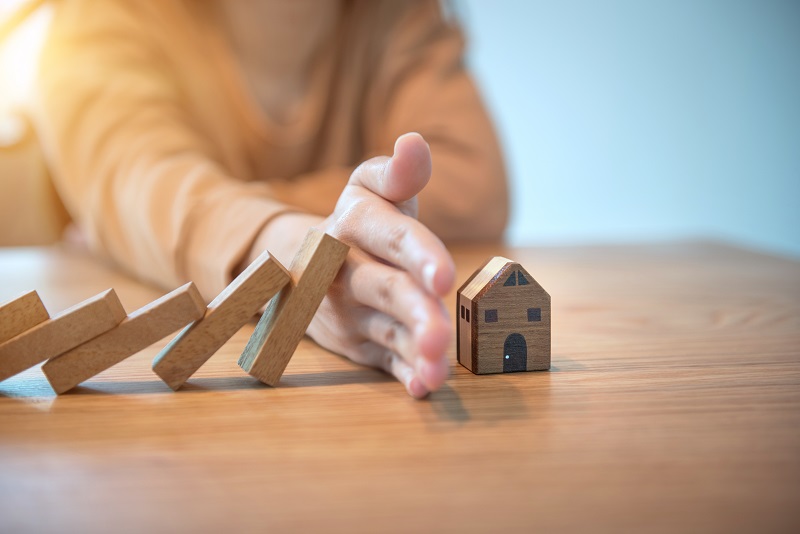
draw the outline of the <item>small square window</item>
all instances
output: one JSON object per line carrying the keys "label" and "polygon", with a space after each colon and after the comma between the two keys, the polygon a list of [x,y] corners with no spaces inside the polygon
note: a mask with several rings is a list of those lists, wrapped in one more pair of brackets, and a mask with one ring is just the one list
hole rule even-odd
{"label": "small square window", "polygon": [[498,310],[496,309],[488,309],[490,310],[485,310],[485,322],[488,323],[498,322]]}
{"label": "small square window", "polygon": [[465,319],[465,308],[462,304],[460,307],[460,313],[461,319]]}
{"label": "small square window", "polygon": [[529,322],[540,321],[541,321],[541,308],[528,308],[527,311],[527,318]]}
{"label": "small square window", "polygon": [[469,324],[470,320],[470,310],[468,309],[466,309],[466,320]]}

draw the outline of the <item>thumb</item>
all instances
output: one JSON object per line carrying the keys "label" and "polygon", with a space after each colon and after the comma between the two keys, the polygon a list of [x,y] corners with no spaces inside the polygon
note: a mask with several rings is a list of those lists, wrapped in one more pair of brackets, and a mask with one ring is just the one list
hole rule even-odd
{"label": "thumb", "polygon": [[393,156],[388,159],[384,157],[370,159],[358,167],[351,176],[349,185],[357,185],[365,188],[393,203],[403,203],[415,197],[427,184],[431,176],[432,164],[430,149],[422,136],[417,133],[408,133],[399,137],[395,143]]}

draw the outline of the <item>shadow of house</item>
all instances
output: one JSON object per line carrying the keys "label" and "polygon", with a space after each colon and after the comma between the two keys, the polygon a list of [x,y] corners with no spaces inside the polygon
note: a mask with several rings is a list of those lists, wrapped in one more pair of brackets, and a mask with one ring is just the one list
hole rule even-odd
{"label": "shadow of house", "polygon": [[457,337],[458,361],[473,373],[478,374],[541,370],[549,369],[551,354],[551,297],[521,265],[506,258],[497,256],[491,259],[468,279],[458,291],[457,302]]}

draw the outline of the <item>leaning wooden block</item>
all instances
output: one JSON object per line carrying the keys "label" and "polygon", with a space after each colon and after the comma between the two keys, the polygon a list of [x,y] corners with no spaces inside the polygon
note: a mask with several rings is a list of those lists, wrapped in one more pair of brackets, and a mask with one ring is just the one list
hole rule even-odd
{"label": "leaning wooden block", "polygon": [[0,344],[22,333],[47,320],[50,316],[36,291],[31,291],[15,299],[0,305]]}
{"label": "leaning wooden block", "polygon": [[349,247],[327,234],[312,229],[308,234],[300,250],[293,260],[290,269],[292,279],[271,302],[259,321],[238,362],[243,369],[263,382],[273,386],[277,384],[297,346],[301,340],[324,296],[346,258]]}
{"label": "leaning wooden block", "polygon": [[177,390],[228,340],[245,324],[283,287],[290,281],[289,272],[267,252],[265,252],[244,271],[221,293],[210,303],[203,318],[188,326],[158,354],[153,363],[153,371],[165,381],[172,389]]}
{"label": "leaning wooden block", "polygon": [[131,314],[114,328],[95,338],[69,351],[51,359],[42,366],[42,370],[56,393],[61,394],[156,342],[178,329],[203,316],[205,309],[205,303],[196,286],[190,282]]}
{"label": "leaning wooden block", "polygon": [[118,325],[127,315],[113,288],[102,293],[64,311],[0,345],[0,382],[41,362],[70,350],[92,339]]}

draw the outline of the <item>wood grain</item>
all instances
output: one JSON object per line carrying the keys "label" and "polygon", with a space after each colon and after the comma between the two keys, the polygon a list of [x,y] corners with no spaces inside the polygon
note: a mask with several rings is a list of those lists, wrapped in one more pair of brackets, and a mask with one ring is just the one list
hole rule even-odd
{"label": "wood grain", "polygon": [[307,235],[299,251],[293,260],[290,269],[292,279],[270,303],[258,323],[239,360],[239,365],[250,374],[266,384],[276,386],[310,323],[325,294],[335,278],[350,248],[326,233],[311,229]]}
{"label": "wood grain", "polygon": [[125,311],[113,289],[104,292],[78,304],[0,345],[0,382],[41,362],[68,351],[81,344],[92,339],[116,326],[125,318]]}
{"label": "wood grain", "polygon": [[[523,335],[527,343],[527,371],[548,370],[551,362],[551,297],[538,283],[529,272],[525,272],[529,284],[508,287],[497,284],[491,288],[487,287],[478,293],[472,303],[474,319],[472,326],[475,333],[473,347],[473,367],[476,374],[498,373],[503,372],[504,343],[509,334],[516,333]],[[541,312],[541,320],[536,322],[528,322],[527,317],[527,308],[538,308]],[[499,317],[497,323],[488,323],[484,321],[485,312],[490,309],[498,310]],[[510,263],[509,272],[520,268],[519,263]]]}
{"label": "wood grain", "polygon": [[0,305],[0,344],[18,335],[43,322],[49,318],[49,314],[36,291],[30,291],[22,295]]}
{"label": "wood grain", "polygon": [[67,391],[158,341],[179,329],[203,316],[206,308],[205,303],[196,286],[190,282],[132,313],[117,326],[93,339],[65,353],[50,359],[42,366],[42,370],[54,391],[59,394]]}
{"label": "wood grain", "polygon": [[[551,358],[551,299],[548,293],[521,264],[504,257],[495,257],[490,259],[468,279],[457,292],[457,360],[475,374],[505,373],[503,359],[506,355],[505,344],[510,335],[521,336],[527,352],[526,364],[517,370],[537,371],[549,369]],[[530,322],[527,313],[529,308],[537,308],[540,313],[540,320]],[[524,275],[525,285],[516,282],[519,272]],[[486,320],[487,310],[492,312],[494,320],[490,322]],[[511,275],[515,284],[508,286],[504,285]],[[461,317],[461,306],[465,308],[465,316]]]}
{"label": "wood grain", "polygon": [[[106,531],[365,532],[799,532],[800,526],[800,263],[715,243],[694,242],[596,247],[507,248],[500,245],[452,248],[460,282],[491,256],[502,255],[520,261],[552,296],[552,365],[550,371],[476,376],[456,363],[454,342],[448,352],[453,372],[445,387],[422,402],[413,401],[395,379],[329,353],[307,339],[301,341],[276,389],[243,374],[236,361],[254,328],[246,324],[176,394],[149,370],[158,347],[150,347],[95,377],[68,395],[56,396],[37,368],[0,382],[0,528],[7,532]],[[0,301],[35,287],[49,309],[59,309],[110,286],[116,288],[126,308],[136,309],[162,294],[73,251],[56,248],[0,250]]]}
{"label": "wood grain", "polygon": [[283,287],[289,282],[290,276],[287,270],[266,251],[249,266],[216,298],[210,303],[203,318],[188,326],[157,355],[153,362],[152,370],[174,390],[179,389],[192,375],[269,301]]}

